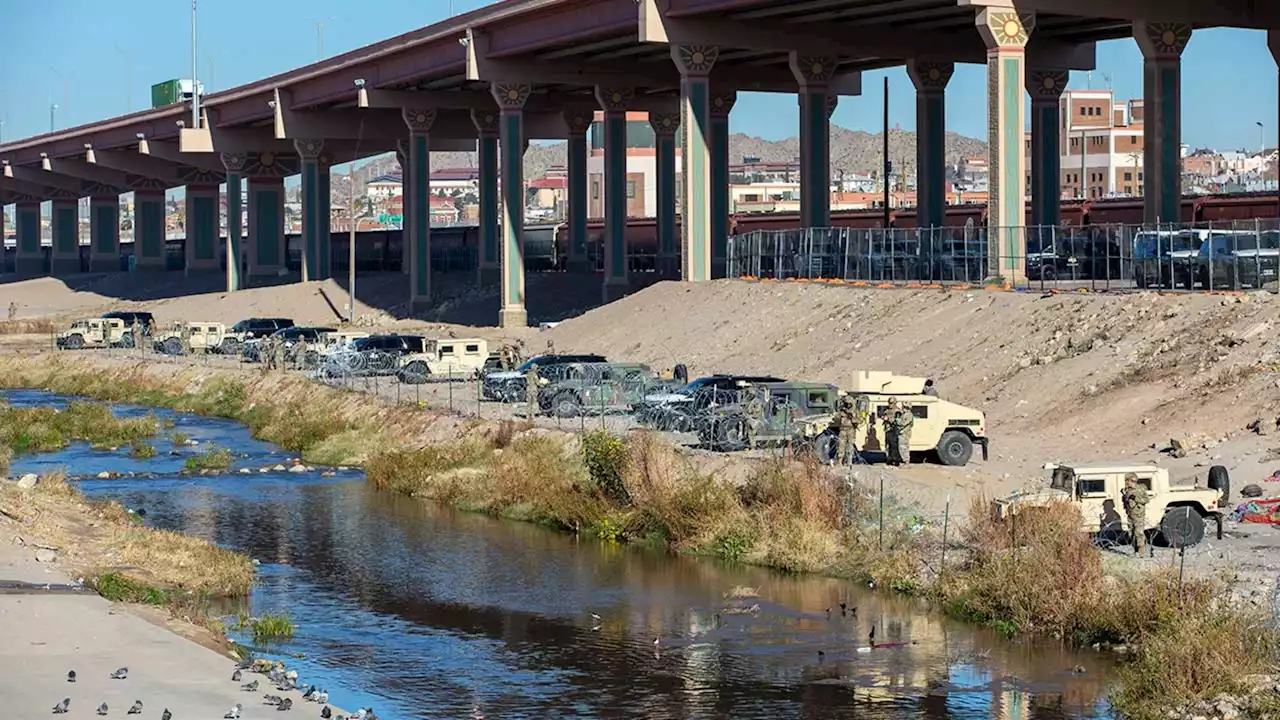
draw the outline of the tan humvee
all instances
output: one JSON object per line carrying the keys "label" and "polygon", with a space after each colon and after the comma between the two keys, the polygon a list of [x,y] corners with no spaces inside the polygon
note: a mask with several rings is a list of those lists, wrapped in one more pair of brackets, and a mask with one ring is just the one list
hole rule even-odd
{"label": "tan humvee", "polygon": [[1177,508],[1191,508],[1202,518],[1216,520],[1220,537],[1223,508],[1228,503],[1227,470],[1218,465],[1210,469],[1210,484],[1219,483],[1219,488],[1206,488],[1195,485],[1178,485],[1171,482],[1168,470],[1154,465],[1118,462],[1093,464],[1047,464],[1044,469],[1052,471],[1049,488],[1022,491],[992,501],[991,512],[996,519],[1006,519],[1025,511],[1058,502],[1068,502],[1077,506],[1082,514],[1081,530],[1090,534],[1130,530],[1121,495],[1125,484],[1125,474],[1132,473],[1137,476],[1139,485],[1148,492],[1145,525],[1148,530],[1158,528],[1168,511]]}
{"label": "tan humvee", "polygon": [[[885,421],[888,416],[889,403],[895,399],[909,406],[914,416],[910,446],[911,452],[933,455],[944,465],[965,466],[971,458],[974,444],[980,446],[984,461],[988,455],[988,439],[985,433],[985,416],[983,412],[923,393],[926,379],[898,375],[885,371],[859,371],[844,389],[867,414],[868,423],[859,430],[857,443],[859,450],[876,452],[885,450]],[[837,451],[835,434],[828,430],[833,414],[827,413],[805,417],[801,423],[801,434],[812,441],[821,460],[831,460]]]}
{"label": "tan humvee", "polygon": [[134,339],[131,331],[122,320],[114,318],[91,318],[74,321],[68,329],[57,334],[55,338],[56,347],[63,349],[105,348],[110,347],[134,347]]}
{"label": "tan humvee", "polygon": [[226,327],[223,323],[203,322],[177,322],[168,330],[154,337],[154,346],[158,352],[170,354],[181,354],[184,350],[197,353],[217,352],[225,339]]}
{"label": "tan humvee", "polygon": [[467,379],[475,377],[484,367],[489,355],[487,340],[477,338],[450,338],[445,340],[429,339],[424,342],[424,353],[414,353],[403,356],[399,362],[398,378],[405,383],[420,383],[432,380]]}

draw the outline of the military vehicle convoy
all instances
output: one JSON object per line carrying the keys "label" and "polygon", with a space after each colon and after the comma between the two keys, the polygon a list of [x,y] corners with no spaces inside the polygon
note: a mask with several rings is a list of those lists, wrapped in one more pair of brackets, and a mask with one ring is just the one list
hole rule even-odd
{"label": "military vehicle convoy", "polygon": [[[1119,462],[1114,463],[1080,464],[1066,463],[1045,465],[1052,473],[1048,488],[1019,492],[991,501],[992,516],[998,520],[1007,520],[1024,513],[1031,513],[1055,503],[1070,503],[1081,511],[1081,532],[1097,535],[1115,535],[1131,532],[1121,497],[1126,475],[1132,473],[1137,476],[1139,485],[1148,492],[1145,525],[1147,533],[1157,533],[1168,513],[1187,507],[1202,519],[1216,521],[1218,539],[1222,537],[1223,509],[1229,507],[1229,475],[1224,466],[1211,466],[1208,476],[1208,487],[1173,484],[1167,469],[1152,465]],[[1194,533],[1186,538],[1186,544],[1197,544],[1203,537],[1203,523],[1189,527]]]}

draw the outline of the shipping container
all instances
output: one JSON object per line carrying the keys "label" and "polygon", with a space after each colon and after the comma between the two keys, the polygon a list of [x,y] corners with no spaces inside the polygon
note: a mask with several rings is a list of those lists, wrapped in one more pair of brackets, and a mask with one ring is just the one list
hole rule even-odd
{"label": "shipping container", "polygon": [[158,108],[173,104],[180,101],[180,85],[181,81],[177,79],[174,79],[153,85],[151,89],[152,99],[152,108]]}

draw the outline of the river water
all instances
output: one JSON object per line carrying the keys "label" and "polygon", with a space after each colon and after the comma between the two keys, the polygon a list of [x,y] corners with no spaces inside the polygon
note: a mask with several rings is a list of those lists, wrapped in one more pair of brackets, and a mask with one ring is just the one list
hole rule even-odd
{"label": "river water", "polygon": [[[81,481],[84,492],[145,511],[147,523],[213,540],[260,560],[260,580],[247,602],[250,613],[287,612],[298,628],[294,640],[262,650],[298,669],[302,682],[324,686],[339,707],[373,706],[381,718],[796,718],[1081,720],[1111,717],[1104,700],[1112,665],[1096,653],[1072,653],[1054,645],[1005,641],[988,632],[941,618],[917,602],[890,597],[847,582],[775,573],[574,538],[531,525],[460,513],[369,488],[358,470],[333,474],[257,472],[288,457],[279,449],[251,438],[246,429],[231,422],[155,411],[201,445],[177,450],[145,461],[77,445],[57,453],[16,458],[12,474],[63,469],[73,476],[90,476],[102,471],[155,473],[155,477]],[[253,468],[251,475],[179,476],[185,456],[211,443],[242,453],[236,467]],[[12,405],[60,405],[66,398],[39,392],[12,392],[6,395]],[[737,586],[759,588],[757,599],[725,599],[725,593]],[[865,651],[872,626],[878,642],[901,642],[903,646]],[[146,414],[143,408],[117,407],[121,415]],[[857,610],[841,617],[840,601]]]}

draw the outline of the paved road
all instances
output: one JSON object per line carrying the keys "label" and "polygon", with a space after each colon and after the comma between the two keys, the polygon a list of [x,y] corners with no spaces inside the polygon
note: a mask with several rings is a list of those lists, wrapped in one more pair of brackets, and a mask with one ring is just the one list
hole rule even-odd
{"label": "paved road", "polygon": [[[66,696],[72,699],[67,719],[97,717],[95,710],[104,700],[109,705],[109,717],[124,717],[135,700],[142,700],[144,709],[138,720],[157,720],[167,707],[175,720],[221,718],[236,701],[244,705],[243,719],[286,716],[261,703],[263,693],[244,693],[229,679],[236,665],[233,661],[93,595],[21,595],[0,593],[0,693],[6,718],[27,718],[50,716],[52,707]],[[63,583],[70,580],[54,566],[35,564],[33,549],[13,544],[14,525],[0,518],[0,581]],[[303,701],[295,691],[293,716],[319,717],[319,707]],[[123,665],[129,668],[128,680],[110,680],[109,674]],[[74,668],[78,682],[69,684],[65,674]]]}

